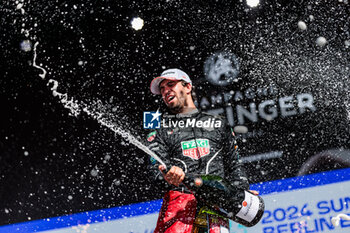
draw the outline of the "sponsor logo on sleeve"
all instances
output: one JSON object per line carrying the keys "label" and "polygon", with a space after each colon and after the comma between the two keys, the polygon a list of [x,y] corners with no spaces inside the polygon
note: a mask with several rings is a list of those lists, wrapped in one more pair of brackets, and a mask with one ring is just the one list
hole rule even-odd
{"label": "sponsor logo on sleeve", "polygon": [[155,139],[156,135],[156,131],[152,131],[154,132],[149,133],[147,139],[148,142],[151,142]]}
{"label": "sponsor logo on sleeve", "polygon": [[235,137],[235,134],[233,129],[231,127],[231,132],[233,137]]}

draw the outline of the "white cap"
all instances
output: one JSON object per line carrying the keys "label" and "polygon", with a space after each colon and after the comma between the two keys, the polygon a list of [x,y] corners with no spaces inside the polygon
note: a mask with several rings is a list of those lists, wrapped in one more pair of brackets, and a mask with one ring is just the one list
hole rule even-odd
{"label": "white cap", "polygon": [[153,79],[150,86],[151,92],[156,95],[161,95],[159,85],[164,79],[173,80],[182,80],[186,82],[186,83],[190,83],[192,86],[192,82],[188,75],[183,71],[179,69],[173,68],[175,69],[168,69],[162,72],[162,73],[160,76]]}

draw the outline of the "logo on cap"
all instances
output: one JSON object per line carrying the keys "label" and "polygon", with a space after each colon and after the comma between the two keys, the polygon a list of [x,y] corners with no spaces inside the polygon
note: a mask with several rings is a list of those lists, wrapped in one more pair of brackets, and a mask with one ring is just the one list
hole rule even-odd
{"label": "logo on cap", "polygon": [[163,73],[162,74],[162,75],[175,74],[175,72],[165,72]]}

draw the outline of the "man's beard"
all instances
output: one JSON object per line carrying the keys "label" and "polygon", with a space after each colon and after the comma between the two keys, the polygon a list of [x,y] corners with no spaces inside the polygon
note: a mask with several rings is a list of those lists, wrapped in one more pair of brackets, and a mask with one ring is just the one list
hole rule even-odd
{"label": "man's beard", "polygon": [[184,108],[186,103],[186,99],[183,97],[184,93],[182,92],[181,91],[179,96],[178,94],[175,98],[177,98],[177,104],[174,105],[176,106],[171,106],[167,105],[167,106],[169,109],[169,111],[175,114],[181,113],[182,112]]}
{"label": "man's beard", "polygon": [[175,114],[180,113],[182,112],[184,108],[184,104],[181,104],[180,100],[178,100],[179,102],[174,106],[168,106],[170,112],[174,113]]}
{"label": "man's beard", "polygon": [[177,113],[181,113],[183,109],[183,105],[182,107],[179,103],[179,105],[173,107],[169,107],[170,112],[177,114]]}

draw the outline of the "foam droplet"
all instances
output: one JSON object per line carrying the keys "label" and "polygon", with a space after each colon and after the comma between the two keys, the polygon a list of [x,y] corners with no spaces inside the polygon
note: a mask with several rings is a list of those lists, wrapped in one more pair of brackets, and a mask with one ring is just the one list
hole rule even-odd
{"label": "foam droplet", "polygon": [[20,47],[22,51],[28,52],[32,50],[32,44],[30,40],[25,40],[21,42]]}
{"label": "foam droplet", "polygon": [[321,47],[323,47],[327,42],[326,38],[325,38],[321,36],[316,39],[316,44]]}
{"label": "foam droplet", "polygon": [[139,17],[136,17],[132,19],[131,24],[133,29],[138,30],[142,29],[142,28],[144,25],[144,20]]}
{"label": "foam droplet", "polygon": [[339,225],[340,219],[337,217],[333,217],[331,220],[333,226],[336,227]]}
{"label": "foam droplet", "polygon": [[248,132],[248,128],[245,126],[236,126],[235,125],[234,130],[236,133],[240,133],[244,134]]}
{"label": "foam droplet", "polygon": [[23,7],[23,3],[19,3],[16,7],[17,10],[21,9]]}
{"label": "foam droplet", "polygon": [[94,169],[92,170],[91,170],[90,174],[92,175],[90,176],[96,177],[98,175],[98,171]]}
{"label": "foam droplet", "polygon": [[307,29],[307,25],[304,23],[306,22],[300,21],[298,23],[298,28],[301,30],[306,30]]}

